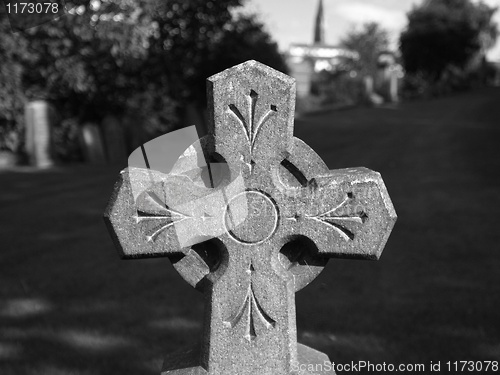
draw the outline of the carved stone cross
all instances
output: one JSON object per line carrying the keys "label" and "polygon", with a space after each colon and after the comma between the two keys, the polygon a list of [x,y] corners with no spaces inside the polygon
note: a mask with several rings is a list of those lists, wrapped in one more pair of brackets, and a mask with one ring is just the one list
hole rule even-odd
{"label": "carved stone cross", "polygon": [[[380,174],[364,168],[356,168],[330,171],[318,155],[303,142],[293,136],[295,83],[293,79],[255,61],[248,61],[209,78],[209,101],[211,125],[209,135],[189,147],[168,174],[140,168],[128,168],[122,172],[105,214],[108,227],[123,257],[168,256],[184,279],[206,295],[206,309],[203,336],[200,344],[192,349],[172,354],[166,358],[162,374],[259,375],[320,374],[320,370],[310,371],[308,365],[329,361],[326,355],[296,342],[295,293],[313,280],[322,271],[330,257],[378,259],[396,220],[396,215]],[[211,185],[206,183],[204,166],[199,163],[204,156],[215,163],[209,168]]]}

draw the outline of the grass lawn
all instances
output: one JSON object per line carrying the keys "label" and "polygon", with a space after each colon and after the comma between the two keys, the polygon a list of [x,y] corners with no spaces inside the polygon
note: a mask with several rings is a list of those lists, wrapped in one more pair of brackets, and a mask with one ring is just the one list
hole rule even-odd
{"label": "grass lawn", "polygon": [[[443,99],[406,103],[394,108],[363,108],[330,113],[297,120],[296,135],[308,143],[333,168],[364,166],[381,172],[399,217],[382,257],[378,262],[347,260],[332,260],[319,278],[297,295],[298,340],[325,352],[338,364],[361,360],[376,363],[424,363],[468,360],[500,360],[500,235],[498,213],[500,198],[500,89],[486,89]],[[121,261],[114,249],[102,219],[102,214],[118,175],[117,167],[74,166],[41,171],[24,168],[0,173],[0,375],[95,375],[158,374],[164,354],[195,342],[200,332],[203,312],[202,296],[185,283],[166,259]]]}

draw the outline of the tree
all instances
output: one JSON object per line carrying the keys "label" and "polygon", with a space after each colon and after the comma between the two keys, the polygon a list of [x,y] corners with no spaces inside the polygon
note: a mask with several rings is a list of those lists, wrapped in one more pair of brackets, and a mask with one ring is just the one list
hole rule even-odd
{"label": "tree", "polygon": [[411,74],[421,74],[432,83],[439,80],[447,69],[464,69],[473,58],[493,45],[497,35],[497,30],[492,18],[496,10],[481,2],[475,4],[470,0],[430,0],[420,7],[416,7],[408,13],[408,27],[400,36],[400,47],[404,66],[406,71]]}
{"label": "tree", "polygon": [[168,0],[155,0],[149,7],[147,11],[156,26],[154,34],[150,39],[149,56],[150,67],[149,76],[154,83],[163,80],[163,84],[168,84],[170,95],[177,100],[183,102],[194,102],[201,103],[204,97],[207,64],[209,64],[215,46],[224,34],[226,25],[232,20],[232,9],[242,5],[243,0]]}
{"label": "tree", "polygon": [[283,57],[279,52],[277,43],[272,39],[270,35],[265,29],[264,25],[258,20],[256,15],[251,14],[249,15],[240,15],[231,21],[225,26],[225,30],[221,38],[215,46],[214,50],[212,70],[212,74],[248,60],[253,59],[270,66],[284,73],[288,73],[288,68]]}
{"label": "tree", "polygon": [[240,15],[226,24],[223,32],[219,40],[215,43],[207,61],[200,69],[196,85],[199,96],[199,104],[205,106],[205,84],[206,78],[221,71],[249,60],[256,60],[284,73],[288,73],[288,67],[284,58],[279,52],[277,44],[266,31],[263,24],[257,19],[256,15]]}
{"label": "tree", "polygon": [[143,77],[141,70],[147,59],[147,41],[152,28],[148,18],[141,9],[139,1],[120,2],[111,0],[102,1],[94,0],[68,5],[70,12],[56,20],[25,31],[23,35],[28,44],[31,55],[23,61],[24,68],[23,85],[28,98],[44,98],[56,103],[64,115],[76,117],[81,121],[101,119],[106,113],[123,111],[127,99],[142,87]]}
{"label": "tree", "polygon": [[[191,82],[200,71],[207,59],[207,52],[224,30],[224,26],[232,17],[229,7],[239,5],[241,0],[210,1],[116,0],[76,0],[66,3],[68,13],[57,19],[18,33],[12,33],[5,13],[0,14],[0,58],[2,62],[0,74],[10,77],[0,89],[0,108],[8,107],[0,116],[6,116],[13,112],[21,114],[23,99],[47,99],[56,105],[63,118],[76,118],[78,122],[98,121],[108,113],[124,113],[127,109],[137,115],[142,112],[149,122],[158,124],[162,122],[171,127],[176,120],[174,108],[178,107],[177,103],[191,97],[195,91]],[[16,108],[12,103],[13,90],[23,95]],[[5,72],[8,66],[10,71],[16,67],[16,76]],[[168,128],[156,129],[163,132]]]}
{"label": "tree", "polygon": [[358,60],[354,62],[354,68],[363,75],[368,75],[375,76],[377,69],[378,56],[381,53],[388,50],[389,46],[389,40],[387,31],[383,29],[380,25],[374,22],[366,23],[359,29],[354,29],[348,32],[346,36],[342,38],[340,43],[342,47],[358,52],[359,56]]}
{"label": "tree", "polygon": [[[65,4],[71,11],[59,18],[16,34],[10,32],[5,15],[0,14],[0,62],[0,74],[10,76],[5,67],[16,67],[16,75],[9,80],[0,80],[5,86],[0,85],[0,109],[9,106],[8,110],[0,112],[0,116],[10,113],[22,114],[22,103],[25,96],[28,100],[41,98],[49,100],[57,106],[62,118],[74,118],[73,124],[88,121],[99,121],[108,113],[143,117],[153,132],[160,133],[179,125],[180,108],[189,103],[194,103],[201,107],[205,105],[205,81],[207,77],[235,63],[254,57],[282,71],[286,68],[274,42],[255,18],[249,17],[236,18],[232,10],[242,4],[242,0],[74,0]],[[23,98],[17,108],[4,99],[15,89]]]}
{"label": "tree", "polygon": [[8,35],[8,38],[0,37],[0,140],[0,150],[18,151],[22,137],[22,129],[20,124],[22,123],[23,107],[25,99],[22,84],[23,67],[22,62],[24,57],[28,54],[26,41],[19,34],[12,34],[9,21],[2,5],[0,7],[0,36]]}

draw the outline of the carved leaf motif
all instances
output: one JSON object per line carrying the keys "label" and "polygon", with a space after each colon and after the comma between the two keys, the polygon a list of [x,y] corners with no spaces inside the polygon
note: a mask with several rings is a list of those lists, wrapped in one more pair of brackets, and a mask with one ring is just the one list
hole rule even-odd
{"label": "carved leaf motif", "polygon": [[192,217],[167,207],[155,193],[151,192],[144,192],[139,198],[137,204],[137,214],[135,217],[137,223],[149,222],[152,223],[160,223],[160,226],[154,225],[151,233],[147,235],[147,242],[154,242],[160,233],[161,233],[176,223],[190,218]]}
{"label": "carved leaf motif", "polygon": [[227,321],[223,322],[226,327],[233,328],[241,322],[246,317],[246,325],[244,338],[250,342],[256,338],[257,334],[255,328],[256,321],[261,323],[261,324],[265,329],[269,329],[275,326],[275,321],[265,312],[256,298],[251,284],[250,284],[243,303],[237,313]]}
{"label": "carved leaf motif", "polygon": [[306,218],[313,219],[330,226],[346,241],[352,241],[355,237],[355,233],[347,227],[347,223],[363,224],[367,220],[368,216],[363,212],[359,212],[352,215],[340,215],[336,214],[337,211],[344,208],[348,202],[350,202],[353,198],[352,193],[348,193],[346,198],[337,206],[332,209],[318,215],[306,215]]}
{"label": "carved leaf motif", "polygon": [[248,113],[245,117],[238,108],[233,104],[228,105],[228,113],[234,117],[241,126],[249,145],[250,157],[252,156],[253,150],[259,133],[263,126],[270,118],[276,114],[278,108],[274,105],[270,105],[268,110],[257,122],[255,118],[256,114],[256,108],[259,95],[252,89],[249,94],[246,95],[248,107]]}

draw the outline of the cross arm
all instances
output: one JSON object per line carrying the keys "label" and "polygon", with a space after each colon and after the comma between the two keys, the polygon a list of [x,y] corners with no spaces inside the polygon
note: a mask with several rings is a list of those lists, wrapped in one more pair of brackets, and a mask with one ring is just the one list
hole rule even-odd
{"label": "cross arm", "polygon": [[[107,207],[104,214],[104,219],[114,243],[122,258],[129,258],[148,257],[164,255],[171,249],[179,250],[174,233],[168,233],[174,231],[171,224],[176,217],[160,202],[164,202],[163,177],[159,172],[138,168],[127,168],[121,172]],[[160,229],[164,225],[163,233],[155,234],[154,228]],[[143,207],[139,207],[141,201]]]}
{"label": "cross arm", "polygon": [[310,198],[307,203],[299,208],[296,213],[295,230],[299,233],[311,239],[317,246],[319,255],[331,257],[340,257],[374,259],[379,258],[397,218],[395,211],[380,174],[365,168],[352,168],[332,171],[325,175],[315,178],[315,184],[311,188]]}
{"label": "cross arm", "polygon": [[[109,231],[120,254],[124,258],[166,256],[177,254],[186,254],[192,245],[216,237],[225,231],[222,221],[222,211],[225,206],[224,189],[209,189],[197,186],[187,177],[183,175],[166,175],[153,170],[138,168],[126,168],[121,174],[104,215]],[[225,189],[230,192],[235,189],[241,189],[242,181],[233,181]]]}

